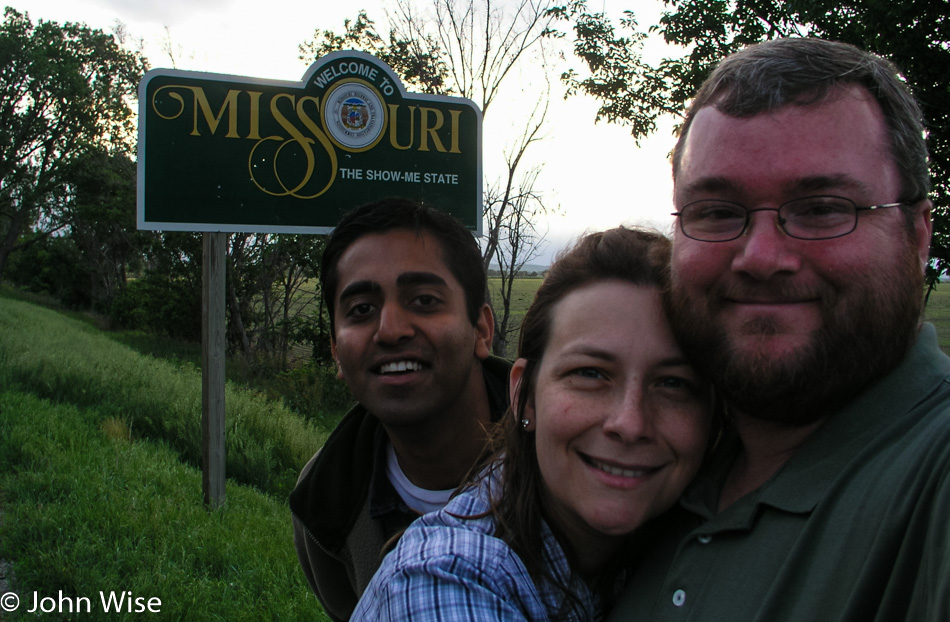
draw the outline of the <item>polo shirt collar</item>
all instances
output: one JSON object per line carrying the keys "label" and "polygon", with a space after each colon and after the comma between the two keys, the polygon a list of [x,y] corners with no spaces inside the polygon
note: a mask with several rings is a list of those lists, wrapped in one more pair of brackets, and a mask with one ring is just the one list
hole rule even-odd
{"label": "polo shirt collar", "polygon": [[[837,475],[895,418],[907,413],[939,387],[950,373],[950,359],[942,355],[937,345],[936,329],[927,322],[922,327],[915,343],[900,365],[853,400],[843,409],[830,417],[783,467],[764,485],[736,503],[728,519],[732,528],[748,528],[754,519],[758,504],[765,504],[792,513],[806,513],[812,511],[825,494]],[[710,464],[708,474],[697,482],[684,496],[682,506],[708,518],[714,515],[721,483],[738,450],[738,440],[734,435],[727,439],[716,461]]]}

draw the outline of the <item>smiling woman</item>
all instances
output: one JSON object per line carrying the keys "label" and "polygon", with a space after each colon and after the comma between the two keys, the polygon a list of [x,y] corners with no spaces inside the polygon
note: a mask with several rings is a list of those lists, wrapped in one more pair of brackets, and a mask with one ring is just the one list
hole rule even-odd
{"label": "smiling woman", "polygon": [[[663,313],[658,288],[610,278],[574,289],[551,308],[550,338],[536,372],[534,390],[521,411],[526,431],[535,433],[535,447],[543,483],[542,502],[547,515],[572,544],[581,573],[597,576],[626,536],[644,522],[671,506],[698,468],[706,442],[707,428],[703,384],[677,347]],[[513,368],[512,381],[515,391],[529,362],[522,357]]]}
{"label": "smiling woman", "polygon": [[519,350],[509,381],[513,407],[494,433],[492,455],[483,463],[473,485],[462,489],[446,508],[416,520],[385,559],[354,613],[353,620],[434,619],[599,620],[611,606],[631,556],[632,536],[641,525],[670,508],[699,468],[709,439],[712,406],[707,385],[683,357],[664,315],[660,293],[669,251],[669,240],[656,233],[619,228],[586,236],[554,263],[525,317]]}

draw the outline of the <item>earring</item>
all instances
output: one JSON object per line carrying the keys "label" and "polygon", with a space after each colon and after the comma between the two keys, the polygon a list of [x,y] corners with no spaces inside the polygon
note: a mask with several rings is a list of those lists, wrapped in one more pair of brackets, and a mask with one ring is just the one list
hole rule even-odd
{"label": "earring", "polygon": [[520,421],[522,429],[526,430],[530,424],[530,420],[526,418],[524,418]]}

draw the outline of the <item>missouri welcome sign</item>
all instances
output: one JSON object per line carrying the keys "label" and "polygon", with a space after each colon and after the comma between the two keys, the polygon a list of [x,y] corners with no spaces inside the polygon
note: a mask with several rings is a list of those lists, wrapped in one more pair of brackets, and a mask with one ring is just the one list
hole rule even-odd
{"label": "missouri welcome sign", "polygon": [[237,232],[320,233],[329,231],[346,211],[360,204],[390,196],[420,199],[457,217],[472,230],[481,233],[481,113],[471,100],[409,93],[388,65],[363,52],[347,51],[327,55],[312,65],[299,83],[163,69],[148,72],[139,86],[138,225],[140,229]]}

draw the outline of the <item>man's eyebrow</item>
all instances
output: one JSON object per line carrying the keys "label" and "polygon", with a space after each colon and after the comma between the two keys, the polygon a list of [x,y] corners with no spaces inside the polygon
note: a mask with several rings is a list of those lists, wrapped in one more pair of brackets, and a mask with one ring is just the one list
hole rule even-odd
{"label": "man's eyebrow", "polygon": [[348,298],[368,293],[376,293],[381,291],[381,286],[376,282],[368,280],[361,280],[348,284],[341,292],[339,296],[340,301]]}
{"label": "man's eyebrow", "polygon": [[693,195],[711,193],[734,193],[738,190],[738,186],[733,182],[725,177],[719,176],[711,176],[697,179],[682,187],[682,193],[688,196]]}
{"label": "man's eyebrow", "polygon": [[[830,175],[815,175],[793,180],[784,185],[783,191],[789,195],[840,190],[867,192],[867,184],[847,174],[832,174]],[[715,194],[727,194],[740,195],[742,191],[742,186],[723,176],[710,176],[697,179],[682,188],[681,193],[687,197],[691,197],[710,193]]]}
{"label": "man's eyebrow", "polygon": [[401,287],[417,285],[429,285],[448,286],[447,282],[440,276],[434,273],[418,271],[420,272],[406,272],[399,275],[396,280],[397,286]]}
{"label": "man's eyebrow", "polygon": [[838,190],[845,190],[861,192],[868,192],[867,184],[849,175],[843,174],[835,174],[833,175],[817,175],[802,178],[791,183],[787,189],[790,193],[793,192],[801,193],[810,192],[824,192]]}

